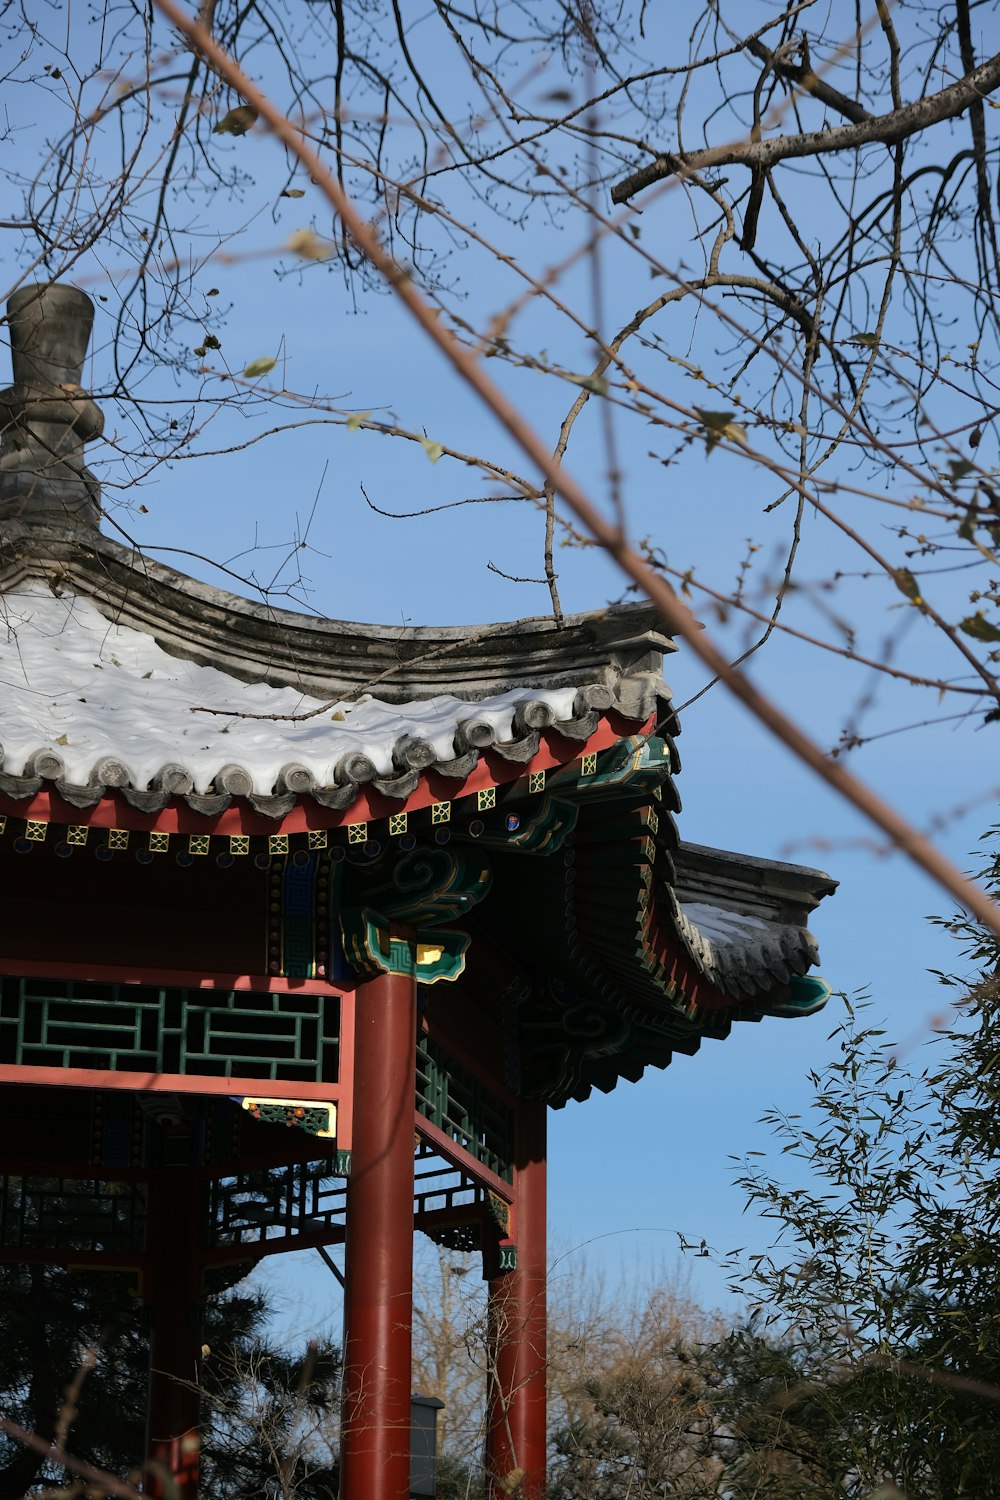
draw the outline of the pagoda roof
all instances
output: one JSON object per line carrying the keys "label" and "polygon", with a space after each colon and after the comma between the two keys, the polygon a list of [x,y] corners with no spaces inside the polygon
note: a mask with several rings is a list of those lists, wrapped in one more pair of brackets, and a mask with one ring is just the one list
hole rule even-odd
{"label": "pagoda roof", "polygon": [[444,629],[355,625],[272,608],[195,581],[96,534],[84,539],[58,530],[7,524],[0,554],[3,625],[0,660],[5,703],[1,727],[0,793],[23,800],[48,782],[74,807],[91,806],[113,790],[147,813],[180,795],[197,812],[217,814],[237,795],[266,816],[281,817],[303,795],[329,808],[347,809],[367,784],[389,798],[406,799],[428,771],[458,781],[466,778],[486,751],[518,766],[536,754],[543,729],[582,744],[609,713],[634,724],[647,721],[664,693],[659,662],[673,644],[658,630],[650,607],[628,605],[567,617],[559,629],[550,618]]}
{"label": "pagoda roof", "polygon": [[[98,483],[83,465],[83,444],[100,431],[100,414],[78,386],[93,308],[72,288],[28,288],[9,301],[16,384],[0,396],[7,418],[0,458],[0,796],[20,809],[0,822],[19,854],[44,845],[48,823],[80,824],[54,844],[56,855],[89,848],[108,861],[129,850],[148,863],[184,839],[222,864],[247,857],[258,839],[253,868],[269,871],[273,844],[295,865],[320,847],[340,855],[359,892],[349,963],[360,973],[371,929],[417,899],[407,882],[394,886],[405,852],[447,844],[477,851],[470,891],[460,892],[461,857],[421,919],[431,927],[476,909],[468,920],[516,968],[504,1001],[523,1017],[523,1088],[556,1103],[616,1084],[728,1030],[732,1021],[809,1013],[823,1005],[829,989],[807,971],[819,959],[808,916],[836,884],[820,871],[681,843],[676,825],[677,724],[662,677],[662,658],[675,649],[651,605],[616,605],[572,616],[442,628],[347,623],[275,607],[199,582],[98,532]],[[246,806],[273,823],[243,827]]]}
{"label": "pagoda roof", "polygon": [[402,704],[448,694],[472,703],[507,691],[600,683],[631,717],[638,717],[626,679],[658,671],[662,655],[677,650],[649,603],[616,605],[555,620],[550,616],[479,625],[437,627],[347,622],[277,607],[269,601],[254,601],[190,577],[100,533],[9,519],[0,515],[0,594],[11,594],[39,580],[52,592],[89,599],[107,619],[150,636],[171,656],[217,668],[238,680],[292,688],[323,700],[368,692],[389,703]]}

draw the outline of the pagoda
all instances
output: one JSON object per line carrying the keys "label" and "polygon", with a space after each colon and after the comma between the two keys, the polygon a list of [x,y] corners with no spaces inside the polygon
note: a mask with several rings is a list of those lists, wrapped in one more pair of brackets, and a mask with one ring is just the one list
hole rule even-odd
{"label": "pagoda", "polygon": [[676,825],[677,726],[661,671],[673,644],[645,604],[472,628],[391,628],[317,619],[226,593],[156,562],[100,533],[100,487],[84,462],[84,445],[102,432],[102,413],[79,386],[94,313],[89,297],[66,285],[26,286],[7,303],[14,384],[0,395],[0,578],[4,696],[0,716],[0,855],[5,911],[0,958],[0,1087],[9,1120],[0,1160],[0,1258],[129,1272],[149,1314],[151,1367],[146,1491],[197,1495],[199,1307],[214,1279],[289,1249],[345,1245],[345,1311],[340,1493],[348,1500],[401,1500],[409,1494],[413,1231],[481,1255],[489,1308],[487,1471],[493,1495],[541,1500],[545,1465],[546,1114],[729,1035],[734,1022],[810,1015],[827,999],[807,919],[835,884],[822,872],[681,842]]}

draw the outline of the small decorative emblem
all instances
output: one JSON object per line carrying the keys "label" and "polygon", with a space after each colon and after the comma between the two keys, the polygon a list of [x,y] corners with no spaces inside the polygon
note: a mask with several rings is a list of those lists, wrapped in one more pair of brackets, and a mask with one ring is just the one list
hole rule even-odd
{"label": "small decorative emblem", "polygon": [[254,1118],[264,1122],[298,1128],[318,1137],[332,1139],[336,1132],[336,1104],[326,1102],[244,1097],[241,1106]]}

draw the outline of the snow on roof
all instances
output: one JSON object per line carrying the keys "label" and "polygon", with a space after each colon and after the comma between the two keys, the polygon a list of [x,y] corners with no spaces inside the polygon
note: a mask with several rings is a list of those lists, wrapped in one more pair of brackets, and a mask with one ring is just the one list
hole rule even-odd
{"label": "snow on roof", "polygon": [[787,985],[793,976],[802,974],[820,959],[815,941],[808,929],[797,923],[766,920],[747,911],[740,911],[700,901],[676,902],[677,931],[701,969],[724,993],[753,994],[771,988],[776,980]]}
{"label": "snow on roof", "polygon": [[388,705],[368,695],[336,705],[292,689],[240,681],[224,672],[167,654],[150,635],[108,621],[89,600],[69,594],[56,595],[41,581],[0,597],[0,739],[5,779],[37,775],[40,752],[48,758],[44,774],[62,786],[93,787],[103,779],[95,769],[107,756],[124,765],[128,777],[117,782],[139,789],[152,787],[165,766],[174,768],[174,790],[182,790],[180,771],[187,772],[195,795],[219,791],[222,769],[242,768],[250,789],[229,777],[230,792],[266,798],[282,785],[282,771],[290,762],[306,769],[319,789],[343,782],[413,777],[413,766],[443,768],[471,750],[462,726],[475,720],[474,746],[525,741],[532,724],[574,724],[574,687],[507,691],[474,704],[444,694],[415,703]]}

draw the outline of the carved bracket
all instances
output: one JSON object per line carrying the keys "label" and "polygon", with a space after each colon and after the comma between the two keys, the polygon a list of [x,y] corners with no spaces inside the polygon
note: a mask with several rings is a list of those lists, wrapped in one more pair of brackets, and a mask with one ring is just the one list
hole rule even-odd
{"label": "carved bracket", "polygon": [[379,912],[367,907],[360,909],[346,909],[340,914],[344,955],[356,976],[363,979],[386,973],[412,976],[424,985],[457,979],[465,967],[465,956],[470,940],[467,934],[447,929],[417,930],[413,940],[392,935],[388,918]]}

